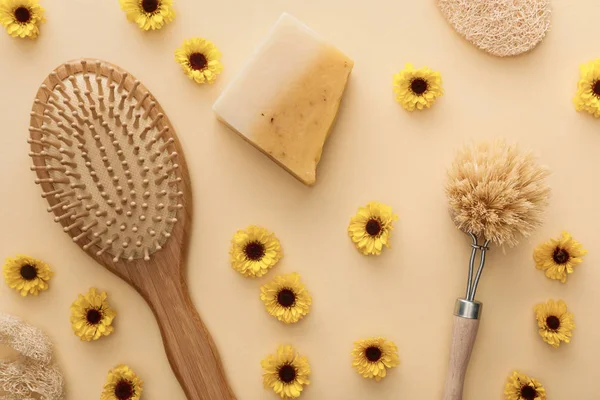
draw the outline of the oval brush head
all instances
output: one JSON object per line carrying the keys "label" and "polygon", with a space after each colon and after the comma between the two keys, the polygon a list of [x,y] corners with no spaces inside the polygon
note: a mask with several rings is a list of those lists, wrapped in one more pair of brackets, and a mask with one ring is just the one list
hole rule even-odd
{"label": "oval brush head", "polygon": [[549,173],[547,169],[539,165],[531,152],[522,153],[516,145],[509,145],[503,140],[466,145],[458,152],[456,158],[448,171],[448,180],[446,186],[446,193],[451,210],[451,215],[455,224],[460,230],[501,245],[515,246],[521,236],[527,236],[541,224],[543,212],[548,203],[550,189],[547,185],[545,179]]}
{"label": "oval brush head", "polygon": [[130,261],[142,258],[147,261],[151,255],[162,248],[169,237],[177,220],[177,211],[183,207],[181,185],[182,179],[178,161],[178,153],[170,123],[146,88],[127,73],[105,62],[93,60],[84,60],[65,64],[50,74],[38,92],[31,114],[30,140],[33,167],[37,175],[36,183],[42,185],[43,195],[50,204],[47,211],[55,213],[54,221],[61,223],[68,234],[85,250],[99,257],[105,253],[110,255],[115,263],[122,259]]}

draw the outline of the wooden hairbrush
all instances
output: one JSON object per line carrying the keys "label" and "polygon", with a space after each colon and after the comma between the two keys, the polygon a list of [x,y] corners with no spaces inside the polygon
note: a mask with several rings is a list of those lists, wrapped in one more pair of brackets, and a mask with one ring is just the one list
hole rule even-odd
{"label": "wooden hairbrush", "polygon": [[143,84],[125,71],[104,61],[84,59],[63,64],[57,68],[45,79],[36,96],[31,113],[29,140],[36,180],[43,190],[42,197],[49,202],[48,210],[77,244],[99,263],[126,281],[144,297],[156,316],[169,361],[189,400],[235,400],[227,382],[217,350],[189,297],[184,270],[192,212],[192,199],[189,175],[181,147],[171,123],[158,103]]}

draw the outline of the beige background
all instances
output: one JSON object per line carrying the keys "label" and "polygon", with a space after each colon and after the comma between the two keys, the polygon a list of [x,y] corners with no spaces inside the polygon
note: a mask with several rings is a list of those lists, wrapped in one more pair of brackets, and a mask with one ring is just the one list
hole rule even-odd
{"label": "beige background", "polygon": [[[544,42],[529,55],[501,60],[480,52],[453,32],[431,1],[263,0],[176,1],[177,19],[161,31],[144,33],[126,20],[116,1],[44,0],[48,19],[38,40],[31,42],[0,35],[0,114],[1,258],[23,252],[48,261],[56,272],[48,293],[23,299],[0,283],[0,311],[13,313],[44,329],[53,338],[68,385],[69,399],[98,398],[107,370],[120,362],[129,363],[145,380],[144,400],[185,399],[165,357],[157,325],[141,297],[79,249],[45,211],[46,204],[33,181],[26,141],[30,106],[39,84],[54,67],[70,58],[98,57],[120,65],[144,82],[166,109],[186,150],[195,195],[195,214],[189,261],[189,282],[193,300],[214,336],[233,388],[240,400],[276,399],[262,388],[260,360],[280,343],[290,342],[310,358],[313,373],[304,400],[440,399],[445,374],[453,301],[463,292],[470,242],[454,228],[447,214],[443,188],[445,173],[457,146],[466,140],[505,136],[535,150],[554,172],[550,180],[554,192],[546,224],[515,250],[492,250],[478,296],[486,306],[468,378],[465,399],[501,399],[505,377],[516,367],[542,380],[552,400],[597,398],[599,344],[598,237],[597,176],[600,121],[574,111],[571,100],[575,91],[579,64],[599,56],[597,49],[599,4],[594,0],[554,1],[553,28]],[[215,120],[210,107],[283,11],[288,11],[332,41],[356,61],[338,120],[321,162],[317,186],[308,189]],[[228,266],[228,246],[233,232],[250,224],[264,225],[278,234],[286,255],[274,271],[260,280],[245,280]],[[389,203],[399,215],[390,249],[378,258],[365,258],[355,250],[345,232],[350,216],[369,199]],[[299,271],[315,299],[310,316],[295,326],[285,326],[267,315],[259,298],[259,286],[277,273]],[[431,67],[442,72],[446,94],[431,111],[408,114],[392,99],[391,76],[407,62]],[[115,334],[94,343],[82,343],[70,332],[69,304],[92,285],[107,291],[118,314]],[[533,267],[532,250],[539,242],[558,235],[566,228],[591,251],[566,286],[548,279]],[[184,38],[203,35],[221,48],[226,69],[215,85],[198,86],[183,76],[172,54]],[[397,342],[402,363],[380,384],[360,378],[349,365],[353,340],[380,334]],[[531,307],[548,298],[564,298],[575,315],[577,327],[571,344],[554,350],[538,337]]]}

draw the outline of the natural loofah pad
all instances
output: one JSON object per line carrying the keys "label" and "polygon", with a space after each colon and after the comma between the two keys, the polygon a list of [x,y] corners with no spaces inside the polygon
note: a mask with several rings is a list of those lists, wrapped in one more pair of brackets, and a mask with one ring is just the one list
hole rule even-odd
{"label": "natural loofah pad", "polygon": [[19,357],[16,361],[0,360],[0,400],[64,400],[62,374],[52,359],[52,344],[49,339],[41,330],[26,324],[18,318],[7,314],[0,313],[0,344],[5,345],[19,352]]}
{"label": "natural loofah pad", "polygon": [[493,55],[501,57],[518,55],[533,49],[544,37],[550,25],[550,7],[549,0],[438,0],[438,5],[445,17],[455,30],[472,43],[481,49]]}

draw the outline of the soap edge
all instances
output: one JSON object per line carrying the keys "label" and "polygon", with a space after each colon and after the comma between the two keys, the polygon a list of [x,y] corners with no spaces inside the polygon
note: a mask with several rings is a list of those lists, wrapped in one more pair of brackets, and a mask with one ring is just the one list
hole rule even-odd
{"label": "soap edge", "polygon": [[260,147],[250,139],[234,127],[221,117],[217,111],[215,111],[218,120],[222,123],[232,131],[234,132],[246,142],[256,149],[261,153],[266,156],[274,162],[292,176],[305,185],[311,187],[316,183],[316,167],[314,177],[310,180],[306,180],[302,178],[270,154]]}

